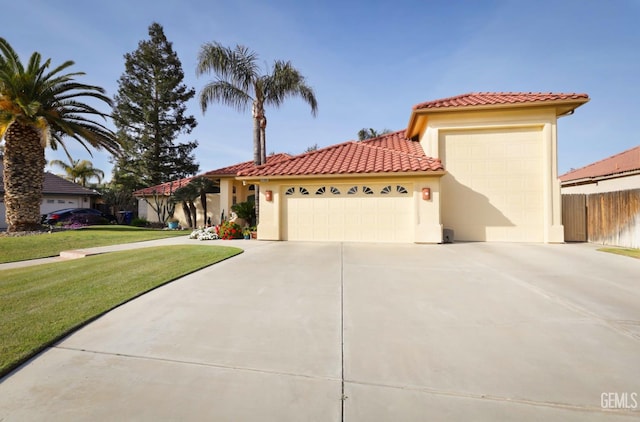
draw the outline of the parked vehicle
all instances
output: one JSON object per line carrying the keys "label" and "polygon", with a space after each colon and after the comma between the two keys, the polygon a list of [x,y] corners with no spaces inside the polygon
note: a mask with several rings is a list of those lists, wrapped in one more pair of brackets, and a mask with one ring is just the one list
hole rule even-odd
{"label": "parked vehicle", "polygon": [[75,222],[83,224],[91,224],[117,223],[117,218],[110,214],[104,213],[96,209],[88,208],[70,208],[66,209],[61,209],[42,216],[42,224],[53,225],[64,222]]}

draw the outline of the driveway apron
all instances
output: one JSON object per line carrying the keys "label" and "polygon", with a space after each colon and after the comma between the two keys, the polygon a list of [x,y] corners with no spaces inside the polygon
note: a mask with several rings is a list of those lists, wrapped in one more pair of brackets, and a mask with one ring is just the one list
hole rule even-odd
{"label": "driveway apron", "polygon": [[[552,245],[465,243],[445,245],[408,245],[339,243],[253,242],[245,253],[171,283],[110,312],[57,344],[3,380],[0,386],[0,420],[96,420],[347,421],[500,420],[627,421],[640,416],[631,399],[640,392],[640,261],[599,252],[591,245]],[[605,392],[628,398],[629,409],[610,409]]]}

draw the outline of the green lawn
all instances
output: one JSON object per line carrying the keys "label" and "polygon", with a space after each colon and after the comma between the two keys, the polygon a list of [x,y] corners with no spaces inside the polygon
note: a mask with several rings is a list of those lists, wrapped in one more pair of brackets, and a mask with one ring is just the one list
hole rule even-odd
{"label": "green lawn", "polygon": [[631,257],[640,259],[640,249],[626,248],[599,248],[601,249],[597,249],[600,251],[617,254]]}
{"label": "green lawn", "polygon": [[76,230],[71,230],[20,237],[0,237],[0,263],[4,263],[46,257],[57,256],[62,251],[142,241],[178,236],[186,236],[190,233],[186,231],[162,230],[147,229],[130,226],[111,226],[94,226]]}
{"label": "green lawn", "polygon": [[85,323],[127,301],[177,278],[240,253],[241,249],[232,247],[191,245],[179,245],[147,248],[97,255],[69,261],[0,271],[0,376]]}

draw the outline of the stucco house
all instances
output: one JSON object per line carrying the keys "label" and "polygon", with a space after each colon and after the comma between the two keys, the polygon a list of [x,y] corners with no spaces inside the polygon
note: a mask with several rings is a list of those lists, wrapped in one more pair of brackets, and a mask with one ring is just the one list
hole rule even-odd
{"label": "stucco house", "polygon": [[435,243],[454,240],[464,241],[564,242],[564,232],[561,219],[561,197],[557,169],[557,122],[559,117],[570,115],[581,105],[589,101],[587,94],[498,92],[494,93],[472,93],[417,104],[410,110],[407,129],[360,142],[350,141],[296,156],[280,155],[270,158],[266,164],[256,167],[250,162],[204,173],[220,185],[220,193],[211,202],[218,215],[236,201],[246,200],[253,192],[252,187],[259,184],[260,204],[259,240],[404,242]]}
{"label": "stucco house", "polygon": [[588,165],[568,172],[560,176],[562,191],[563,194],[588,194],[640,189],[640,145],[620,153]]}
{"label": "stucco house", "polygon": [[[232,204],[246,201],[255,198],[255,189],[253,184],[248,184],[236,179],[239,172],[256,167],[252,161],[244,162],[213,170],[194,176],[138,190],[133,193],[138,200],[138,216],[152,222],[158,222],[158,215],[154,209],[156,199],[165,201],[176,189],[186,185],[193,179],[197,177],[206,177],[212,180],[217,189],[213,193],[207,194],[207,215],[213,225],[220,224],[222,216],[229,217]],[[292,157],[290,155],[281,153],[267,157],[267,163],[272,163]],[[174,215],[184,227],[187,220],[180,206],[176,206]],[[198,199],[194,204],[197,210],[199,220],[196,226],[202,226],[202,208]]]}
{"label": "stucco house", "polygon": [[[41,214],[45,214],[65,208],[91,208],[95,201],[100,195],[96,190],[89,189],[48,172],[46,172],[44,177],[43,194],[40,210]],[[0,160],[0,229],[7,229],[6,214],[6,209],[3,197],[4,197],[3,166]]]}
{"label": "stucco house", "polygon": [[573,113],[575,109],[589,100],[587,94],[541,93],[472,93],[418,104],[412,108],[407,129],[364,142],[348,142],[239,172],[236,179],[260,186],[260,221],[257,238],[271,240],[307,240],[439,243],[445,240],[480,241],[563,242],[564,234],[561,218],[561,199],[557,168],[557,119]]}

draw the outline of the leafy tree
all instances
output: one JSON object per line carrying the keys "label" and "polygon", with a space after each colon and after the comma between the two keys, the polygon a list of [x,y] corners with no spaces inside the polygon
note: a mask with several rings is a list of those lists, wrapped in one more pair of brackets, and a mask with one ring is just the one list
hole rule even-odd
{"label": "leafy tree", "polygon": [[102,195],[102,199],[110,214],[117,216],[119,211],[131,211],[137,209],[137,201],[134,197],[131,190],[121,185],[116,184],[115,182],[111,181],[105,185],[98,188],[98,189]]}
{"label": "leafy tree", "polygon": [[[193,186],[197,193],[200,200],[203,211],[203,226],[206,226],[207,222],[207,202],[206,193],[213,193],[215,189],[214,183],[209,179],[205,177],[198,177],[191,180],[189,184]],[[197,220],[193,222],[197,224]]]}
{"label": "leafy tree", "polygon": [[183,210],[188,218],[188,223],[190,227],[197,227],[197,212],[194,201],[199,198],[203,213],[203,228],[207,223],[207,201],[206,194],[215,192],[215,184],[209,179],[205,177],[197,177],[193,179],[186,185],[176,190],[173,196],[174,201],[177,201],[182,203]]}
{"label": "leafy tree", "polygon": [[316,144],[310,146],[305,149],[304,153],[306,153],[315,151],[319,149],[319,147],[317,143],[314,143]]}
{"label": "leafy tree", "polygon": [[101,87],[79,83],[74,78],[85,74],[81,72],[63,73],[75,63],[69,60],[50,70],[51,60],[42,61],[41,55],[36,52],[32,54],[26,68],[9,43],[0,37],[0,138],[5,137],[3,161],[6,214],[10,232],[36,230],[40,228],[40,207],[44,177],[45,149],[48,144],[54,150],[60,147],[66,150],[62,137],[67,136],[76,140],[90,152],[89,147],[102,148],[113,154],[119,153],[120,147],[113,133],[102,124],[95,121],[94,117],[106,118],[106,114],[85,103],[85,99],[97,100],[112,105]]}
{"label": "leafy tree", "polygon": [[381,136],[385,134],[391,133],[391,130],[387,129],[383,129],[383,130],[379,132],[375,130],[372,128],[362,128],[358,133],[358,137],[359,141],[361,141]]}
{"label": "leafy tree", "polygon": [[72,160],[70,165],[60,160],[52,160],[49,165],[61,167],[66,174],[65,178],[75,183],[79,183],[85,188],[89,179],[96,178],[100,184],[100,182],[104,176],[104,172],[100,169],[94,168],[92,163],[87,160]]}
{"label": "leafy tree", "polygon": [[195,96],[195,90],[183,84],[184,75],[181,63],[170,42],[166,39],[162,26],[154,22],[149,28],[149,39],[139,42],[137,50],[125,55],[125,71],[119,80],[119,86],[113,114],[118,136],[122,143],[125,152],[115,163],[114,180],[133,188],[156,185],[197,173],[198,166],[192,151],[197,147],[197,141],[182,143],[175,143],[180,134],[188,134],[198,125],[194,117],[186,115],[186,102]]}
{"label": "leafy tree", "polygon": [[180,188],[179,188],[174,192],[173,199],[176,202],[180,202],[185,216],[187,220],[187,225],[192,228],[196,228],[197,212],[195,205],[193,201],[199,197],[199,194],[195,186],[191,184],[188,184]]}

